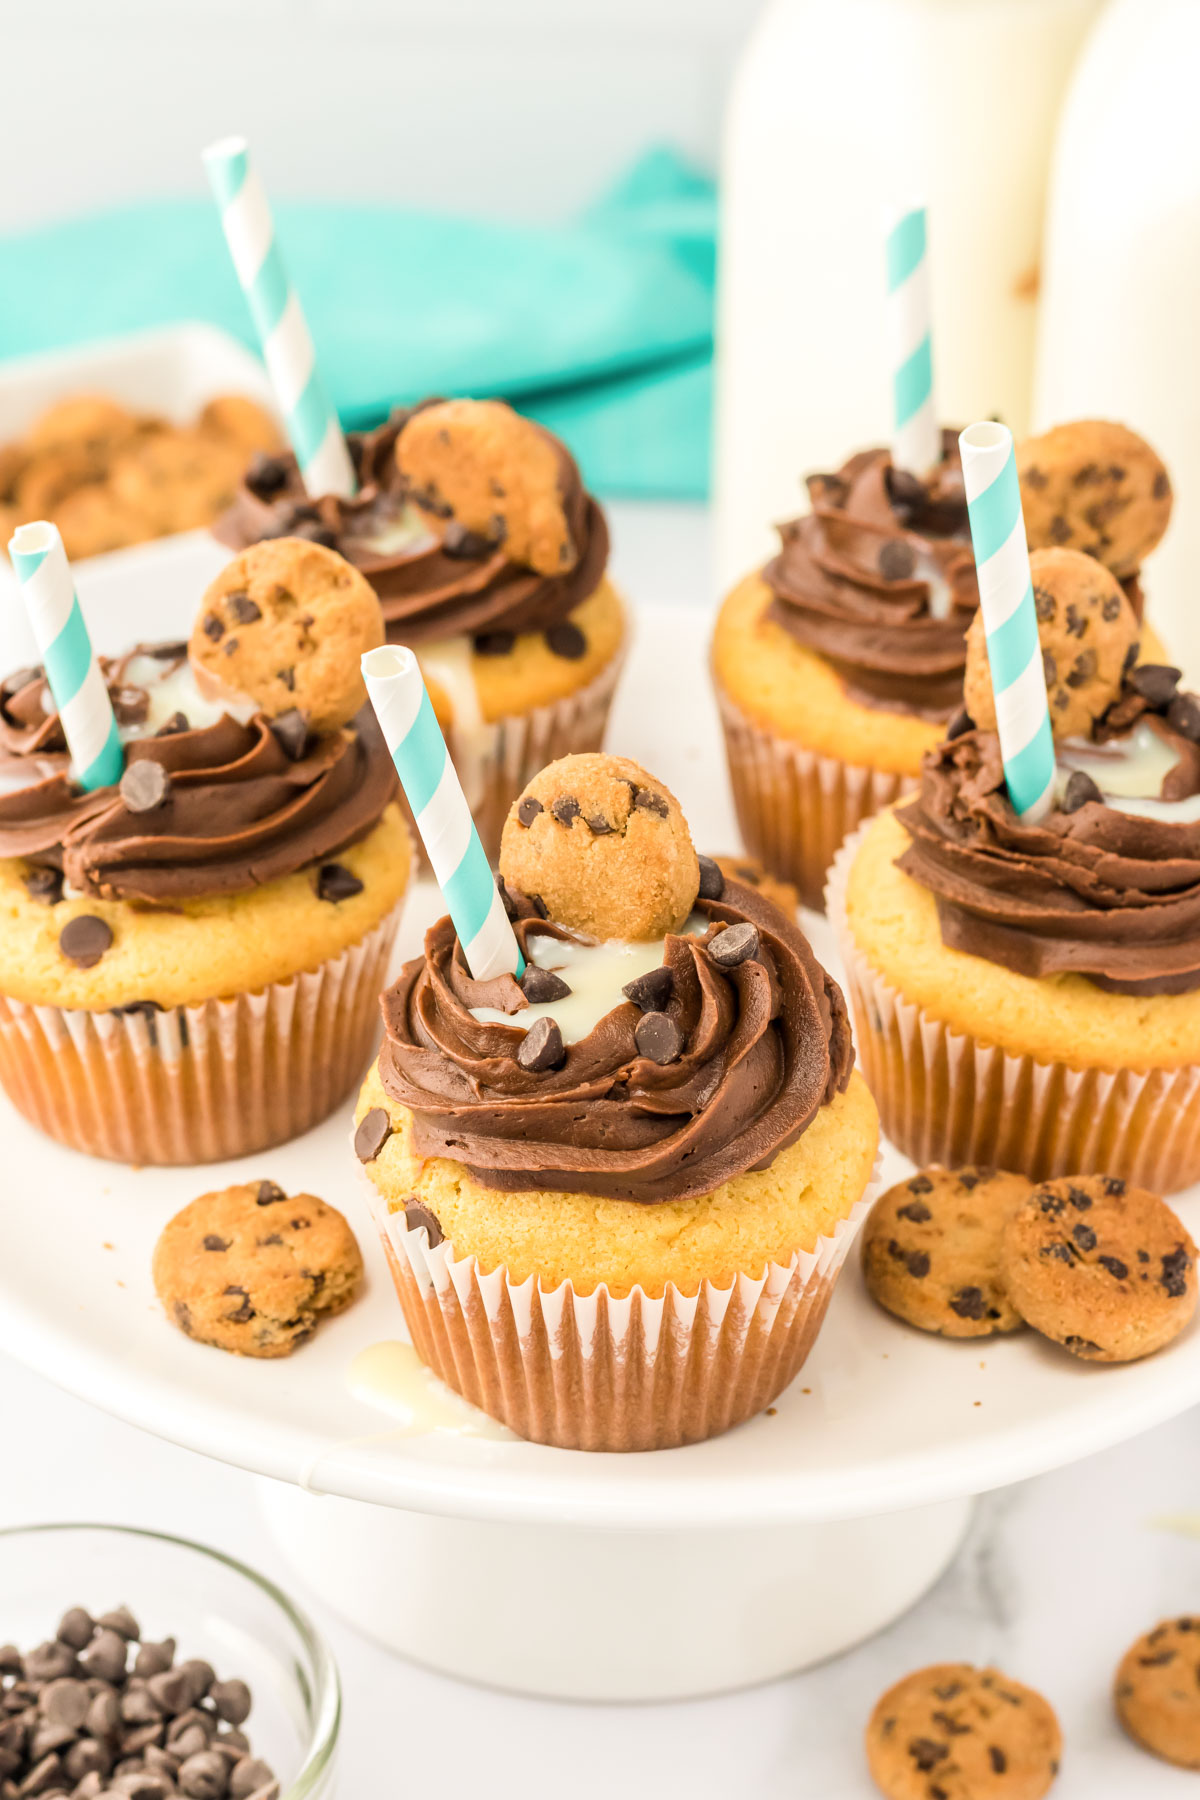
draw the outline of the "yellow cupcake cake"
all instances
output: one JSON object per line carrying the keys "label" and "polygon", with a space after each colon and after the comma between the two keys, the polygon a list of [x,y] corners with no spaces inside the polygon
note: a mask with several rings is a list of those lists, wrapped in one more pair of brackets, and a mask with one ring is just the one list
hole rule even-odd
{"label": "yellow cupcake cake", "polygon": [[[809,477],[810,513],[782,527],[780,554],[733,589],[719,613],[711,655],[739,821],[748,848],[776,875],[797,884],[804,904],[819,909],[832,856],[848,832],[917,784],[923,756],[937,745],[960,705],[968,630],[978,599],[957,437],[945,431],[942,462],[923,480],[897,469],[884,449],[858,453],[835,473]],[[1064,427],[1021,445],[1018,456],[1030,548],[1068,546],[1093,554],[1119,576],[1140,626],[1144,604],[1137,571],[1170,519],[1170,483],[1151,447],[1121,426],[1090,422]],[[1162,662],[1163,648],[1151,628],[1141,625],[1142,658]]]}
{"label": "yellow cupcake cake", "polygon": [[993,1163],[1039,1179],[1097,1169],[1163,1192],[1200,1178],[1200,702],[1179,689],[1179,670],[1131,661],[1139,626],[1115,578],[1082,552],[1050,549],[1030,558],[1058,767],[1054,809],[1036,824],[1017,819],[1006,794],[981,625],[970,631],[966,690],[975,720],[928,755],[918,796],[881,815],[841,854],[830,892],[845,955],[860,1052],[889,1136],[919,1162]]}
{"label": "yellow cupcake cake", "polygon": [[526,964],[524,977],[474,981],[448,918],[439,922],[383,1001],[386,1041],[357,1104],[355,1146],[378,1197],[380,1219],[414,1344],[441,1377],[525,1436],[574,1448],[657,1448],[710,1436],[764,1408],[798,1370],[819,1325],[877,1154],[876,1110],[854,1063],[842,997],[797,928],[773,903],[696,854],[678,804],[662,783],[624,759],[584,754],[543,769],[509,812],[500,855],[502,888]]}
{"label": "yellow cupcake cake", "polygon": [[400,413],[373,434],[349,439],[361,482],[354,498],[307,497],[293,457],[258,457],[248,469],[235,505],[218,527],[218,535],[237,548],[287,530],[337,548],[368,578],[382,602],[389,641],[414,648],[486,848],[494,856],[510,804],[539,766],[561,754],[600,749],[627,636],[624,605],[606,576],[608,533],[603,511],[585,490],[576,464],[559,440],[500,401],[432,401]]}
{"label": "yellow cupcake cake", "polygon": [[235,557],[204,596],[192,642],[141,645],[102,663],[123,746],[125,768],[117,784],[85,792],[76,786],[62,727],[40,668],[17,670],[0,683],[0,1081],[16,1105],[45,1131],[80,1150],[140,1163],[198,1162],[248,1153],[297,1134],[326,1116],[358,1076],[375,1034],[374,996],[383,977],[410,868],[409,838],[395,800],[394,770],[377,732],[356,718],[364,702],[358,657],[384,637],[379,603],[363,577],[330,549],[285,538]]}

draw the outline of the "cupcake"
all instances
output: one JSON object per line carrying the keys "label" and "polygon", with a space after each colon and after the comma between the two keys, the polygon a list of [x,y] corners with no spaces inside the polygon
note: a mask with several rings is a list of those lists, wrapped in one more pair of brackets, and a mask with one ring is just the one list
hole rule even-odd
{"label": "cupcake", "polygon": [[235,504],[218,526],[218,536],[236,548],[290,531],[336,548],[366,575],[382,602],[389,640],[414,648],[486,849],[494,857],[509,806],[538,768],[562,754],[600,749],[626,637],[623,604],[607,579],[608,533],[603,511],[584,489],[577,466],[560,440],[499,401],[429,401],[350,443],[361,485],[355,497],[308,499],[292,457],[259,457],[250,465]]}
{"label": "cupcake", "polygon": [[190,1163],[242,1155],[294,1137],[326,1116],[359,1078],[377,1033],[376,997],[384,977],[411,858],[391,761],[364,705],[358,657],[384,637],[378,601],[364,579],[334,552],[311,542],[281,539],[235,557],[204,596],[192,643],[141,644],[101,662],[126,756],[120,784],[83,792],[76,784],[61,724],[41,669],[16,670],[0,685],[0,1083],[18,1108],[48,1134],[81,1151],[143,1164]]}
{"label": "cupcake", "polygon": [[1156,1191],[1173,1191],[1200,1177],[1200,700],[1180,690],[1177,669],[1133,662],[1139,625],[1114,576],[1079,551],[1051,550],[1030,555],[1057,762],[1053,809],[1037,823],[1019,820],[1006,795],[981,619],[969,635],[966,698],[971,718],[925,759],[919,793],[865,827],[839,855],[830,886],[830,909],[842,943],[860,1054],[888,1136],[919,1163],[996,1164],[1040,1180],[1080,1171],[1103,1171]]}
{"label": "cupcake", "polygon": [[526,964],[524,977],[473,981],[449,919],[439,921],[383,1000],[385,1043],[359,1097],[355,1138],[412,1338],[425,1363],[467,1398],[529,1439],[572,1448],[627,1450],[669,1447],[713,1436],[766,1407],[797,1373],[819,1328],[876,1161],[876,1107],[856,1072],[843,998],[797,927],[773,903],[696,856],[678,804],[661,782],[627,760],[589,754],[563,759],[538,774],[511,810],[502,836],[500,882]]}
{"label": "cupcake", "polygon": [[[961,698],[968,628],[979,602],[956,433],[946,431],[941,462],[924,481],[895,467],[886,448],[856,454],[835,474],[809,477],[811,512],[781,528],[781,553],[730,593],[719,614],[713,646],[713,667],[740,826],[748,848],[775,874],[797,884],[804,904],[820,909],[828,864],[845,835],[917,783],[924,755],[938,743]],[[1071,547],[1094,554],[1120,579],[1140,626],[1143,611],[1139,566],[1167,526],[1172,494],[1165,468],[1148,444],[1120,425],[1083,421],[1026,441],[1017,452],[1030,548]],[[1164,661],[1163,647],[1151,628],[1142,626],[1142,657]]]}
{"label": "cupcake", "polygon": [[780,554],[733,590],[720,610],[713,643],[713,669],[739,822],[747,847],[772,873],[795,884],[805,905],[820,909],[827,867],[846,833],[894,799],[915,779],[924,752],[937,742],[961,698],[966,630],[979,601],[956,434],[945,432],[942,460],[924,481],[894,467],[887,448],[855,454],[837,473],[808,477],[811,512],[781,527]]}

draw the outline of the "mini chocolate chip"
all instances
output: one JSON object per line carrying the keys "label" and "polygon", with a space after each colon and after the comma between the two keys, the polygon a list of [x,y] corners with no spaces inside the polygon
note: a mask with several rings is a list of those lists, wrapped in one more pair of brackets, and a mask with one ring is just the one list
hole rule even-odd
{"label": "mini chocolate chip", "polygon": [[519,1065],[528,1072],[535,1073],[550,1071],[560,1066],[565,1059],[565,1050],[560,1029],[556,1021],[544,1014],[529,1028],[516,1052],[516,1059]]}
{"label": "mini chocolate chip", "polygon": [[329,863],[321,866],[317,881],[317,895],[320,900],[335,904],[363,892],[363,881],[339,863]]}
{"label": "mini chocolate chip", "polygon": [[560,824],[570,827],[574,819],[580,816],[581,810],[578,800],[573,796],[568,795],[557,798],[551,805],[551,813]]}
{"label": "mini chocolate chip", "polygon": [[916,566],[915,552],[905,539],[888,539],[880,546],[877,556],[877,565],[881,574],[888,580],[903,580],[911,577]]}
{"label": "mini chocolate chip", "polygon": [[244,476],[245,484],[257,498],[268,500],[279,494],[288,482],[289,464],[284,457],[268,454],[260,451],[253,455]]}
{"label": "mini chocolate chip", "polygon": [[[247,1290],[239,1285],[230,1285],[222,1292],[226,1296],[237,1297],[240,1303],[222,1316],[229,1322],[242,1323],[250,1322],[255,1316],[255,1312],[250,1302]],[[164,1680],[166,1677],[153,1677],[152,1682]],[[180,1671],[169,1671],[168,1675],[176,1675]]]}
{"label": "mini chocolate chip", "polygon": [[244,625],[256,622],[262,618],[261,608],[246,593],[239,592],[226,596],[226,606],[236,624]]}
{"label": "mini chocolate chip", "polygon": [[297,709],[291,708],[270,721],[270,732],[286,756],[292,761],[300,761],[306,753],[309,739],[309,728],[303,714]]}
{"label": "mini chocolate chip", "polygon": [[230,1247],[231,1240],[226,1240],[215,1234],[207,1234],[203,1240],[203,1247],[206,1252],[221,1253],[227,1251]]}
{"label": "mini chocolate chip", "polygon": [[[442,538],[441,547],[444,554],[454,559],[479,559],[489,554],[491,547],[485,537],[468,529],[456,520],[450,520],[446,525]],[[503,634],[512,638],[514,634]]]}
{"label": "mini chocolate chip", "polygon": [[125,725],[143,724],[149,713],[149,695],[144,688],[129,686],[109,690],[114,712],[119,723]]}
{"label": "mini chocolate chip", "polygon": [[1059,1194],[1048,1191],[1042,1191],[1035,1196],[1039,1209],[1044,1216],[1055,1217],[1061,1216],[1065,1212],[1066,1202]]}
{"label": "mini chocolate chip", "polygon": [[271,1180],[261,1180],[258,1185],[256,1203],[260,1208],[279,1203],[287,1198],[286,1193],[278,1184]]}
{"label": "mini chocolate chip", "polygon": [[[56,1633],[56,1639],[77,1652],[82,1650],[90,1642],[95,1630],[95,1622],[83,1607],[71,1607],[61,1618]],[[0,1653],[0,1674],[13,1671],[8,1670],[2,1653]]]}
{"label": "mini chocolate chip", "polygon": [[947,1745],[919,1736],[908,1744],[908,1752],[914,1761],[918,1770],[922,1772],[929,1772],[949,1754]]}
{"label": "mini chocolate chip", "polygon": [[957,1315],[965,1319],[976,1321],[983,1319],[985,1309],[984,1297],[980,1288],[972,1286],[968,1286],[959,1290],[949,1301],[950,1308]]}
{"label": "mini chocolate chip", "polygon": [[549,909],[541,897],[536,894],[528,894],[526,897],[538,916],[543,919],[549,919]]}
{"label": "mini chocolate chip", "polygon": [[544,1003],[567,997],[572,991],[567,982],[555,972],[529,963],[519,984],[526,998],[533,1004]]}
{"label": "mini chocolate chip", "polygon": [[290,693],[295,691],[295,669],[289,666],[276,671],[276,678]]}
{"label": "mini chocolate chip", "polygon": [[305,520],[295,526],[293,535],[331,549],[337,547],[338,539],[336,531],[322,522]]}
{"label": "mini chocolate chip", "polygon": [[1073,534],[1072,526],[1063,514],[1057,514],[1052,517],[1049,527],[1049,535],[1052,543],[1057,546],[1062,546],[1069,542]]}
{"label": "mini chocolate chip", "polygon": [[661,794],[645,788],[635,788],[632,805],[634,809],[649,811],[656,816],[664,818],[669,817],[669,808],[667,800]]}
{"label": "mini chocolate chip", "polygon": [[927,500],[927,490],[920,477],[889,463],[885,475],[885,482],[894,507],[904,511],[912,511],[921,508]]}
{"label": "mini chocolate chip", "polygon": [[909,1274],[916,1279],[922,1279],[928,1275],[931,1266],[930,1257],[925,1252],[916,1251],[905,1254],[904,1259]]}
{"label": "mini chocolate chip", "polygon": [[1101,1266],[1117,1280],[1126,1280],[1129,1273],[1128,1266],[1119,1258],[1108,1255],[1101,1255],[1097,1260]]}
{"label": "mini chocolate chip", "polygon": [[435,1248],[444,1241],[444,1234],[439,1220],[434,1212],[425,1205],[412,1200],[405,1208],[405,1219],[408,1229],[414,1231],[423,1228],[428,1232],[429,1249]]}
{"label": "mini chocolate chip", "polygon": [[664,964],[637,977],[622,987],[622,993],[645,1013],[661,1011],[673,993],[674,977],[670,968]]}
{"label": "mini chocolate chip", "polygon": [[1066,684],[1069,688],[1075,689],[1083,686],[1097,674],[1098,660],[1096,651],[1089,647],[1079,653],[1065,678]]}
{"label": "mini chocolate chip", "polygon": [[718,863],[713,858],[701,855],[698,859],[699,869],[699,883],[698,898],[711,900],[720,900],[724,892],[725,877]]}
{"label": "mini chocolate chip", "polygon": [[1093,1203],[1092,1199],[1085,1189],[1071,1184],[1068,1189],[1068,1198],[1072,1206],[1078,1211],[1086,1211],[1091,1210]]}
{"label": "mini chocolate chip", "polygon": [[[1161,1260],[1162,1265],[1161,1282],[1169,1297],[1174,1298],[1184,1297],[1187,1291],[1187,1277],[1191,1267],[1191,1259],[1185,1247],[1180,1245],[1172,1252],[1164,1255]],[[1139,1260],[1143,1253],[1139,1251]]]}
{"label": "mini chocolate chip", "polygon": [[177,710],[160,726],[154,736],[160,738],[165,737],[189,730],[190,724],[188,717],[184,712]]}
{"label": "mini chocolate chip", "polygon": [[510,921],[515,921],[518,916],[518,908],[506,883],[498,871],[494,878],[497,891],[500,896],[506,915]]}
{"label": "mini chocolate chip", "polygon": [[24,877],[24,883],[31,898],[44,902],[50,905],[56,905],[62,898],[64,877],[60,869],[35,867],[28,870]]}
{"label": "mini chocolate chip", "polygon": [[995,1745],[990,1745],[987,1750],[992,1769],[996,1774],[1001,1775],[1007,1771],[1008,1764],[1006,1756],[1002,1749]]}
{"label": "mini chocolate chip", "polygon": [[1131,670],[1128,677],[1130,686],[1152,707],[1158,710],[1165,710],[1174,698],[1181,678],[1181,670],[1173,666],[1153,664],[1139,664]]}
{"label": "mini chocolate chip", "polygon": [[496,630],[476,634],[473,639],[473,648],[476,654],[487,657],[507,655],[513,650],[516,640],[516,633],[505,630]]}
{"label": "mini chocolate chip", "polygon": [[217,614],[210,612],[205,616],[202,627],[205,634],[213,643],[217,642],[224,636],[225,626],[223,622]]}
{"label": "mini chocolate chip", "polygon": [[952,741],[966,734],[974,729],[974,722],[965,707],[959,707],[952,715],[946,726],[946,741]]}
{"label": "mini chocolate chip", "polygon": [[726,927],[710,940],[705,946],[710,959],[722,969],[729,969],[757,956],[760,948],[760,936],[757,928],[749,922],[741,922]]}
{"label": "mini chocolate chip", "polygon": [[1124,1195],[1126,1191],[1127,1185],[1125,1179],[1109,1176],[1102,1177],[1106,1194],[1116,1197]]}
{"label": "mini chocolate chip", "polygon": [[922,1201],[916,1200],[897,1208],[897,1216],[918,1224],[928,1222],[932,1217],[932,1212]]}
{"label": "mini chocolate chip", "polygon": [[79,967],[85,969],[95,966],[114,942],[112,930],[105,920],[96,915],[82,914],[70,920],[63,928],[58,940],[60,952]]}
{"label": "mini chocolate chip", "polygon": [[1200,742],[1200,702],[1194,694],[1176,694],[1167,711],[1167,721],[1171,728],[1193,742]]}
{"label": "mini chocolate chip", "polygon": [[927,1194],[933,1192],[933,1181],[928,1175],[918,1174],[908,1180],[906,1185],[909,1192],[916,1194]]}
{"label": "mini chocolate chip", "polygon": [[383,1107],[374,1107],[365,1114],[357,1126],[354,1136],[354,1150],[361,1163],[369,1163],[379,1155],[392,1133],[389,1116]]}
{"label": "mini chocolate chip", "polygon": [[218,1715],[224,1722],[237,1726],[246,1720],[251,1710],[251,1695],[248,1685],[239,1679],[213,1682],[208,1695]]}
{"label": "mini chocolate chip", "polygon": [[1165,471],[1159,470],[1155,476],[1152,488],[1153,497],[1160,500],[1166,498],[1170,492],[1170,481]]}
{"label": "mini chocolate chip", "polygon": [[517,814],[519,823],[527,828],[532,825],[533,821],[545,810],[542,803],[531,795],[527,795],[518,803]]}
{"label": "mini chocolate chip", "polygon": [[98,1629],[91,1643],[80,1654],[79,1660],[88,1675],[96,1679],[116,1684],[124,1679],[127,1659],[127,1643],[123,1636],[110,1629]]}
{"label": "mini chocolate chip", "polygon": [[1096,1232],[1089,1226],[1081,1222],[1073,1226],[1071,1234],[1074,1241],[1083,1252],[1090,1252],[1096,1248],[1097,1240]]}
{"label": "mini chocolate chip", "polygon": [[1073,1254],[1071,1249],[1068,1245],[1061,1243],[1052,1243],[1041,1248],[1040,1255],[1048,1259],[1070,1264],[1073,1260]]}
{"label": "mini chocolate chip", "polygon": [[645,1012],[635,1027],[635,1043],[640,1054],[657,1064],[666,1065],[677,1060],[682,1051],[685,1040],[681,1028],[667,1013],[660,1011]]}
{"label": "mini chocolate chip", "polygon": [[612,834],[617,828],[601,815],[595,815],[585,819],[585,823],[593,835],[600,836]]}
{"label": "mini chocolate chip", "polygon": [[555,654],[567,660],[578,660],[585,655],[587,648],[587,639],[579,627],[568,621],[563,621],[547,629],[544,634],[548,648]]}
{"label": "mini chocolate chip", "polygon": [[152,811],[164,804],[170,791],[171,779],[163,765],[152,758],[143,757],[129,763],[122,774],[119,784],[119,792],[127,810],[135,815]]}

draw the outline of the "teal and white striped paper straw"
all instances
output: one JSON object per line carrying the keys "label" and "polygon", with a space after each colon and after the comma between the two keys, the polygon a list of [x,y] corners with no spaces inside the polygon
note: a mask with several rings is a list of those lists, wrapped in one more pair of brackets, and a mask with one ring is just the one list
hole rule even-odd
{"label": "teal and white striped paper straw", "polygon": [[30,623],[59,715],[73,766],[72,778],[87,791],[119,783],[124,769],[124,755],[108,691],[87,630],[60,535],[53,523],[39,521],[20,526],[10,540],[9,551]]}
{"label": "teal and white striped paper straw", "polygon": [[932,315],[925,207],[910,207],[890,217],[886,237],[887,315],[893,391],[892,457],[895,467],[923,476],[940,461],[942,450],[933,386],[931,319]]}
{"label": "teal and white striped paper straw", "polygon": [[269,373],[308,495],[315,497],[325,494],[350,497],[357,487],[353,465],[340,426],[317,370],[314,348],[298,299],[285,271],[264,189],[250,162],[245,138],[228,138],[205,149],[203,156],[234,266],[251,311]]}
{"label": "teal and white striped paper straw", "polygon": [[361,665],[365,685],[472,975],[481,982],[507,972],[521,977],[525,965],[434,712],[415,654],[405,647],[387,645],[363,654]]}
{"label": "teal and white striped paper straw", "polygon": [[1055,755],[1012,435],[1004,425],[981,421],[962,431],[959,441],[1000,744],[1009,796],[1016,811],[1024,819],[1034,823],[1050,810],[1055,780]]}

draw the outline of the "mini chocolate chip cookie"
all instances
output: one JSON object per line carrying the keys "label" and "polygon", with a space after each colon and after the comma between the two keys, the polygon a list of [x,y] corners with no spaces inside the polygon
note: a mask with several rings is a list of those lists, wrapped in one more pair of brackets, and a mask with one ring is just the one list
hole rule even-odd
{"label": "mini chocolate chip cookie", "polygon": [[1134,575],[1165,532],[1172,510],[1171,484],[1164,464],[1146,441],[1122,425],[1111,421],[1087,420],[1062,425],[1018,445],[1016,455],[1029,548],[1072,548],[1100,560],[1119,580]]}
{"label": "mini chocolate chip cookie", "polygon": [[113,460],[108,485],[115,500],[124,508],[146,519],[156,535],[204,528],[235,499],[244,464],[244,452],[228,441],[202,436],[198,431],[181,430],[149,434],[133,443]]}
{"label": "mini chocolate chip cookie", "polygon": [[254,701],[269,718],[298,710],[317,733],[347,724],[366,700],[359,664],[363,653],[384,643],[384,625],[378,599],[363,575],[335,551],[300,537],[259,542],[237,555],[219,574],[205,594],[189,646],[189,656],[200,686],[217,697],[243,697]]}
{"label": "mini chocolate chip cookie", "polygon": [[1031,1326],[1085,1360],[1108,1363],[1128,1362],[1152,1354],[1177,1337],[1197,1306],[1196,1247],[1178,1218],[1160,1197],[1111,1177],[1093,1176],[1061,1179],[1038,1186],[1005,1226],[1002,1261],[1003,1275],[1016,1308]]}
{"label": "mini chocolate chip cookie", "polygon": [[1135,1742],[1151,1753],[1181,1767],[1200,1769],[1200,1619],[1186,1616],[1162,1622],[1131,1645],[1117,1669],[1114,1686],[1114,1701],[1120,1722]]}
{"label": "mini chocolate chip cookie", "polygon": [[722,872],[731,879],[753,888],[783,911],[790,919],[794,919],[800,903],[797,889],[790,883],[772,876],[757,860],[744,856],[722,855],[713,859]]}
{"label": "mini chocolate chip cookie", "polygon": [[208,402],[199,415],[197,426],[202,435],[222,439],[236,446],[247,461],[253,453],[273,454],[283,449],[283,440],[274,419],[259,405],[245,396],[236,394],[223,394]]}
{"label": "mini chocolate chip cookie", "polygon": [[883,1695],[872,1712],[865,1736],[870,1773],[886,1800],[1039,1800],[1050,1788],[1058,1772],[1062,1751],[1061,1733],[1055,1713],[1043,1697],[993,1669],[980,1670],[966,1663],[931,1666],[908,1675]]}
{"label": "mini chocolate chip cookie", "polygon": [[270,1180],[250,1182],[199,1196],[165,1226],[154,1251],[153,1274],[156,1290],[169,1317],[191,1338],[234,1353],[266,1359],[286,1356],[313,1335],[321,1317],[337,1313],[353,1301],[363,1272],[362,1258],[351,1228],[339,1212],[308,1193],[290,1196]]}
{"label": "mini chocolate chip cookie", "polygon": [[876,1200],[864,1228],[862,1257],[866,1283],[874,1299],[888,1311],[920,1329],[955,1338],[974,1338],[1019,1330],[1024,1322],[1011,1301],[1000,1265],[1005,1225],[1030,1194],[1032,1184],[1021,1175],[973,1167],[950,1171],[934,1166],[889,1189]]}
{"label": "mini chocolate chip cookie", "polygon": [[[1123,676],[1136,653],[1139,629],[1136,615],[1115,577],[1094,559],[1075,551],[1050,549],[1032,552],[1030,566],[1054,738],[1091,737],[1093,722],[1102,716],[1121,692]],[[982,611],[978,611],[968,628],[964,702],[973,721],[986,730],[996,730],[996,716]]]}
{"label": "mini chocolate chip cookie", "polygon": [[700,888],[700,869],[686,821],[673,794],[634,761],[591,752],[569,756],[547,766],[529,784],[511,809],[502,836],[499,864],[504,883],[544,905],[551,919],[603,940],[649,940],[679,929],[689,916]]}
{"label": "mini chocolate chip cookie", "polygon": [[413,413],[396,440],[396,462],[411,499],[439,537],[451,523],[504,550],[508,559],[545,575],[562,575],[575,567],[579,553],[566,516],[560,483],[562,456],[549,434],[502,402],[462,399],[432,404]]}

